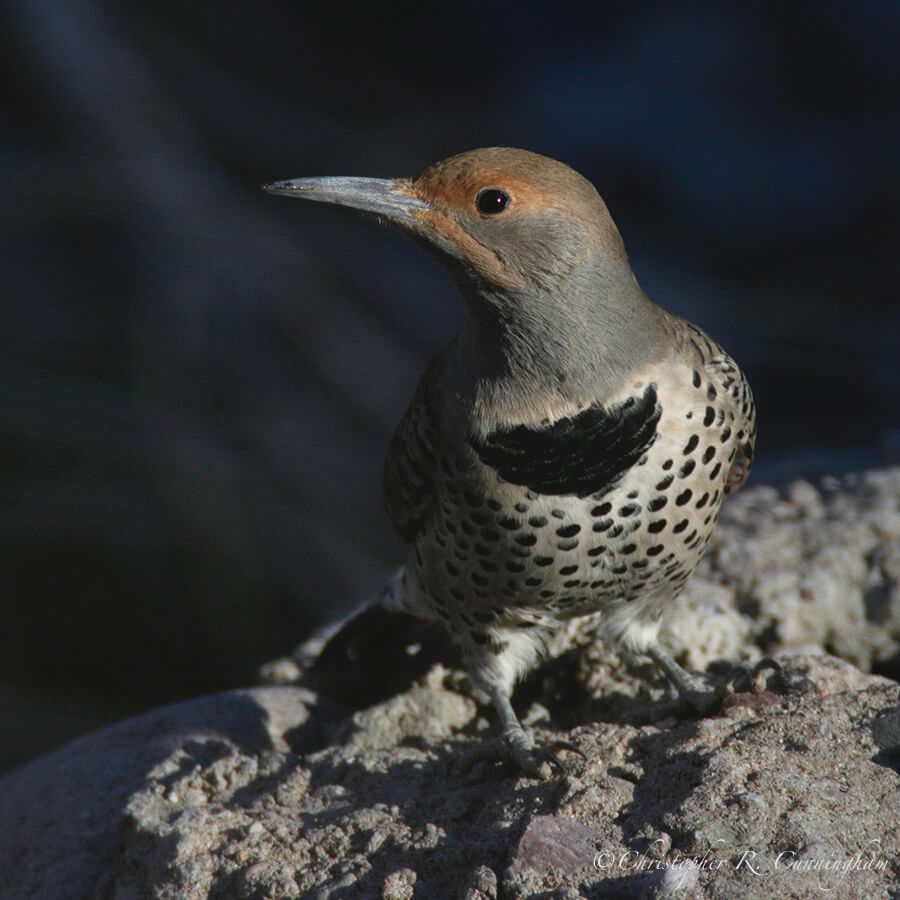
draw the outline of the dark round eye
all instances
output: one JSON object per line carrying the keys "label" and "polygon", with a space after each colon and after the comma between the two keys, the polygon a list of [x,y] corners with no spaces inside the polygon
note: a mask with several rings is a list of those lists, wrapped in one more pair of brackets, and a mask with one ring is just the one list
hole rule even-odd
{"label": "dark round eye", "polygon": [[509,206],[509,196],[502,190],[495,188],[484,188],[476,195],[476,207],[483,215],[495,215],[504,211]]}

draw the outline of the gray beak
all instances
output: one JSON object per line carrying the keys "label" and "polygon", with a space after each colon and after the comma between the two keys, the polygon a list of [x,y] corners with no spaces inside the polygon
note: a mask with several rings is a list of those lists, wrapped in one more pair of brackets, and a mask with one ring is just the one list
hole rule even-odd
{"label": "gray beak", "polygon": [[433,209],[430,205],[411,193],[408,182],[400,180],[353,177],[341,177],[325,176],[285,180],[263,185],[264,190],[273,194],[341,205],[381,215],[398,224],[413,225],[417,222],[412,212]]}

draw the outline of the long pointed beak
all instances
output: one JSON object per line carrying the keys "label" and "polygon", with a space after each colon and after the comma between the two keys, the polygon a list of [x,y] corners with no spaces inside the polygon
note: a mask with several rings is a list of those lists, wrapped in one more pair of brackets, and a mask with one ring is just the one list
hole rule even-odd
{"label": "long pointed beak", "polygon": [[285,180],[263,185],[263,189],[269,193],[346,206],[381,215],[399,224],[412,225],[417,222],[412,212],[433,209],[430,205],[411,193],[408,182],[400,180],[353,177],[324,176]]}

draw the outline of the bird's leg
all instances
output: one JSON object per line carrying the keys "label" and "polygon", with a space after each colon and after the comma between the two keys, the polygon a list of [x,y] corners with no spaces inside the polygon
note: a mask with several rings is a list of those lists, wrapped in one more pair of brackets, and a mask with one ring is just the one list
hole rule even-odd
{"label": "bird's leg", "polygon": [[541,765],[546,762],[557,775],[565,775],[565,770],[559,759],[555,756],[554,751],[563,749],[583,755],[575,745],[567,741],[554,742],[550,747],[536,747],[533,737],[523,729],[512,707],[509,696],[501,688],[492,686],[488,691],[499,716],[502,732],[502,738],[507,755],[524,773],[533,777],[541,778]]}
{"label": "bird's leg", "polygon": [[709,711],[721,701],[724,692],[718,688],[710,687],[694,675],[688,672],[677,663],[672,656],[657,643],[652,643],[645,651],[676,688],[678,694],[699,712],[704,713]]}
{"label": "bird's leg", "polygon": [[778,675],[782,675],[782,667],[778,662],[770,658],[764,658],[755,665],[738,664],[715,686],[710,686],[684,669],[659,644],[653,643],[645,651],[673,684],[681,697],[702,714],[709,712],[721,703],[725,695],[739,679],[748,680],[752,686],[756,677],[764,670],[770,669]]}

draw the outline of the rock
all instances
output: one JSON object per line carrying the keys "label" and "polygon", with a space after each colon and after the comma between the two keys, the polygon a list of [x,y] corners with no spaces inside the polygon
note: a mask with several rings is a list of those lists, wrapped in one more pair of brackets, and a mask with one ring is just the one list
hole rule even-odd
{"label": "rock", "polygon": [[[538,741],[572,740],[584,755],[562,754],[568,775],[547,782],[518,777],[502,764],[467,770],[459,763],[485,739],[475,703],[460,691],[466,680],[436,667],[423,680],[359,713],[297,686],[264,687],[194,700],[148,714],[81,739],[0,779],[0,900],[102,900],[339,897],[524,898],[708,896],[718,900],[795,897],[885,898],[893,896],[900,845],[900,684],[862,671],[896,652],[899,475],[895,469],[820,488],[801,483],[782,493],[759,487],[734,500],[701,577],[676,611],[670,636],[693,664],[776,651],[785,675],[734,693],[716,716],[696,720],[672,702],[668,687],[646,665],[624,661],[581,626],[554,645],[554,658],[516,698],[523,711],[530,702]],[[288,681],[295,672],[289,664],[269,668],[270,681]],[[827,655],[825,648],[844,650],[853,662]],[[809,647],[805,655],[779,648],[791,644]]]}
{"label": "rock", "polygon": [[[334,714],[329,704],[303,689],[288,687],[236,691],[169,706],[96,732],[42,757],[0,779],[0,899],[53,900],[90,897],[105,884],[111,884],[121,858],[120,830],[130,804],[151,783],[167,798],[159,801],[194,809],[201,808],[235,776],[248,780],[265,770],[267,754],[288,752],[290,739],[300,748],[307,737],[314,745],[322,742],[320,723]],[[204,776],[185,782],[185,773],[202,772]]]}
{"label": "rock", "polygon": [[[818,897],[832,885],[843,898],[888,898],[900,849],[900,787],[896,765],[875,738],[900,702],[900,686],[825,655],[783,658],[790,682],[807,686],[759,708],[735,705],[716,718],[670,719],[654,724],[584,723],[568,734],[586,756],[568,758],[568,777],[542,782],[513,776],[504,766],[491,767],[480,781],[451,764],[480,736],[379,747],[308,744],[314,735],[324,742],[335,711],[295,687],[267,688],[202,699],[159,711],[77,742],[0,780],[0,898],[137,898],[382,897],[476,898],[551,896],[663,897],[696,890],[718,898]],[[307,749],[301,756],[288,750],[291,739]],[[543,741],[560,735],[540,730]]]}

